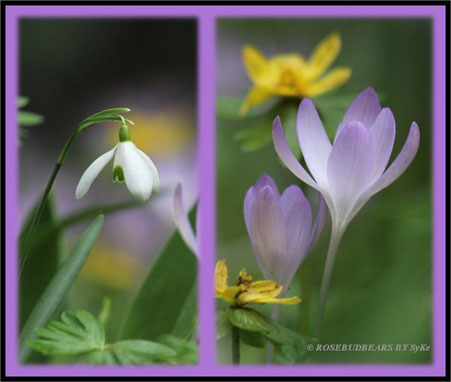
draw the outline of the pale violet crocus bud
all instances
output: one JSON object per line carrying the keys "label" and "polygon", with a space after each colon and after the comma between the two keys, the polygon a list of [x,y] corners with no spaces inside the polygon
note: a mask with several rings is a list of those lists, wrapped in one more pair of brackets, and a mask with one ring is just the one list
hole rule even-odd
{"label": "pale violet crocus bud", "polygon": [[273,138],[275,149],[283,162],[297,177],[320,192],[324,197],[329,208],[332,222],[332,232],[320,295],[320,306],[317,318],[317,332],[318,332],[335,256],[342,236],[346,228],[356,214],[371,197],[394,182],[408,167],[414,158],[419,146],[420,135],[418,125],[413,122],[403,148],[386,170],[392,152],[395,135],[395,121],[390,108],[382,108],[377,95],[372,88],[367,88],[354,99],[339,126],[333,144],[328,137],[313,103],[310,99],[304,99],[299,108],[297,120],[297,131],[300,147],[310,173],[310,175],[302,166],[289,148],[280,119],[276,117],[273,127]]}
{"label": "pale violet crocus bud", "polygon": [[[174,220],[177,228],[184,242],[197,257],[199,256],[198,254],[199,250],[197,238],[190,223],[187,212],[184,206],[182,195],[182,185],[178,183],[175,190],[174,194],[173,203],[173,210]],[[196,232],[198,232],[199,220],[198,215],[196,217]]]}
{"label": "pale violet crocus bud", "polygon": [[130,139],[130,132],[128,126],[124,125],[120,128],[119,135],[120,142],[111,150],[103,154],[92,163],[83,174],[76,189],[75,195],[78,200],[85,195],[96,178],[105,166],[114,158],[113,165],[113,181],[121,183],[125,181],[126,186],[132,195],[137,199],[144,202],[149,199],[153,191],[158,192],[160,184],[159,175],[157,169],[151,159],[142,151],[138,149]]}
{"label": "pale violet crocus bud", "polygon": [[328,212],[324,200],[320,195],[320,201],[316,218],[314,223],[312,217],[312,210],[310,204],[299,187],[291,184],[280,196],[277,186],[272,178],[264,173],[248,191],[244,200],[244,216],[245,222],[256,258],[262,272],[266,279],[273,280],[284,287],[281,295],[285,294],[297,270],[318,239],[326,221]]}

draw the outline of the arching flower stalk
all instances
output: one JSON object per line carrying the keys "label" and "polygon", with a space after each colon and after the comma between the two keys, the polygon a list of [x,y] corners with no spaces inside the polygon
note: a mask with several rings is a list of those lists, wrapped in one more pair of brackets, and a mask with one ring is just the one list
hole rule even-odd
{"label": "arching flower stalk", "polygon": [[119,142],[114,148],[97,158],[87,169],[83,174],[76,189],[75,195],[78,200],[85,195],[94,181],[105,166],[114,158],[113,169],[113,182],[125,183],[131,194],[137,199],[144,202],[149,199],[153,191],[158,192],[160,184],[158,171],[152,161],[143,151],[139,150],[131,140],[129,128],[124,120],[119,132]]}
{"label": "arching flower stalk", "polygon": [[353,100],[338,128],[333,146],[329,140],[313,103],[310,99],[304,99],[299,108],[297,122],[297,131],[300,147],[311,174],[303,168],[289,148],[280,119],[276,117],[273,127],[273,138],[275,149],[283,162],[296,176],[322,194],[329,208],[332,222],[332,233],[320,293],[320,300],[316,323],[316,334],[318,335],[335,258],[340,241],[347,227],[353,218],[368,200],[375,194],[391,184],[407,169],[417,152],[420,137],[418,125],[413,121],[406,141],[400,153],[386,170],[387,165],[392,152],[395,135],[395,121],[390,108],[381,108],[378,96],[372,88],[367,88]]}

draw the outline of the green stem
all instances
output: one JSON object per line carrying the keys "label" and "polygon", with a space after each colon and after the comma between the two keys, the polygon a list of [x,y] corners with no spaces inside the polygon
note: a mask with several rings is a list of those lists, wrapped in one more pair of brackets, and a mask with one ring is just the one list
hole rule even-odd
{"label": "green stem", "polygon": [[62,166],[67,155],[75,139],[79,133],[79,129],[78,127],[66,143],[58,159],[41,198],[35,213],[26,238],[24,248],[20,256],[19,279],[23,270],[30,248],[30,240],[34,233],[36,229],[43,212],[49,195],[54,183],[56,177],[59,171]]}
{"label": "green stem", "polygon": [[318,339],[320,335],[320,329],[325,307],[327,293],[330,283],[335,259],[339,245],[340,244],[344,229],[337,229],[333,223],[329,246],[323,276],[320,292],[319,308],[318,308],[315,325],[315,335]]}
{"label": "green stem", "polygon": [[[273,359],[274,351],[274,345],[268,341],[267,346],[266,355],[266,359],[265,363],[267,364],[271,364]],[[274,322],[278,323],[280,316],[281,305],[273,305],[272,308],[271,318]]]}
{"label": "green stem", "polygon": [[240,336],[239,331],[240,329],[234,326],[232,326],[232,363],[236,365],[240,365]]}

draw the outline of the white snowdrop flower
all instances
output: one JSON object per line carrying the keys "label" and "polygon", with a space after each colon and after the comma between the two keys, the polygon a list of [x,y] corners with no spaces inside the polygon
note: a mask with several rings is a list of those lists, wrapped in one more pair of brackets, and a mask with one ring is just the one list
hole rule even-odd
{"label": "white snowdrop flower", "polygon": [[114,157],[113,168],[113,181],[121,183],[125,181],[126,186],[132,195],[138,200],[145,201],[150,198],[152,191],[158,192],[160,182],[158,172],[153,162],[143,151],[139,150],[136,146],[130,139],[130,133],[127,125],[123,125],[120,129],[119,134],[119,138],[120,142],[111,150],[103,154],[92,163],[83,174],[76,189],[75,195],[78,200],[85,195],[96,178],[102,170]]}

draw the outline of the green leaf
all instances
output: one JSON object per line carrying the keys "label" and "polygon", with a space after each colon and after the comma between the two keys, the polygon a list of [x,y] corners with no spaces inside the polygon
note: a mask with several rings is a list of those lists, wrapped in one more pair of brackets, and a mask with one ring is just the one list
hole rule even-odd
{"label": "green leaf", "polygon": [[192,341],[185,340],[171,335],[163,335],[158,337],[158,342],[166,345],[172,348],[176,353],[176,357],[171,360],[171,363],[178,364],[197,364],[197,345]]}
{"label": "green leaf", "polygon": [[25,106],[29,103],[29,98],[27,97],[19,96],[18,99],[18,107],[21,108]]}
{"label": "green leaf", "polygon": [[224,337],[230,333],[231,333],[232,326],[231,324],[229,314],[230,316],[230,309],[226,309],[223,313],[217,314],[216,325],[216,340],[219,340]]}
{"label": "green leaf", "polygon": [[142,340],[125,340],[114,343],[111,347],[114,354],[121,364],[145,364],[159,362],[170,362],[177,354],[173,349],[165,345],[150,341]]}
{"label": "green leaf", "polygon": [[70,312],[64,312],[61,317],[62,321],[52,321],[44,328],[39,328],[35,330],[35,334],[39,337],[36,339],[32,338],[27,340],[27,344],[35,350],[47,355],[56,356],[78,355],[95,350],[103,350],[105,343],[105,335],[103,327],[96,318],[87,311],[79,310],[74,314]]}
{"label": "green leaf", "polygon": [[[189,250],[177,230],[152,266],[136,298],[124,327],[121,338],[138,338],[154,340],[162,333],[168,334],[173,333],[179,317],[182,313],[186,302],[196,281],[197,271],[197,258]],[[190,219],[194,221],[195,207],[190,213]]]}
{"label": "green leaf", "polygon": [[244,330],[240,330],[240,338],[242,342],[250,346],[259,348],[263,348],[264,346],[264,337],[261,332],[257,332]]}
{"label": "green leaf", "polygon": [[234,136],[240,143],[240,147],[242,151],[247,152],[255,151],[260,149],[264,147],[269,144],[272,140],[272,119],[264,119],[253,124],[245,128],[240,129]]}
{"label": "green leaf", "polygon": [[[47,236],[45,241],[30,241],[30,245],[26,261],[21,273],[19,287],[19,326],[22,328],[31,311],[46,287],[56,272],[59,260],[61,257],[61,249],[62,231],[56,230],[57,224],[56,204],[52,192],[48,198],[43,211],[40,223],[35,232],[34,237],[39,237],[45,232],[50,231],[51,233]],[[31,222],[35,212],[37,204],[29,214],[21,231],[19,239],[19,253],[23,253],[25,242],[28,238],[28,234]]]}
{"label": "green leaf", "polygon": [[233,325],[241,329],[250,331],[259,332],[266,332],[276,330],[275,325],[272,320],[268,318],[260,313],[252,309],[246,308],[238,308],[234,309],[230,309],[229,319],[232,324]]}
{"label": "green leaf", "polygon": [[39,124],[43,122],[44,121],[44,117],[38,114],[32,112],[26,111],[19,111],[18,116],[18,122],[19,126],[30,126]]}
{"label": "green leaf", "polygon": [[243,115],[240,112],[241,107],[243,100],[241,99],[230,97],[218,97],[216,103],[216,113],[217,117],[225,120],[234,121],[246,121],[258,117],[269,114],[272,110],[275,107],[281,102],[281,98],[277,97],[273,97],[269,100],[260,106],[250,109],[247,114]]}
{"label": "green leaf", "polygon": [[186,299],[179,315],[177,321],[174,326],[172,333],[175,336],[182,338],[187,338],[191,336],[196,326],[197,318],[197,298],[198,292],[197,283],[195,282],[191,288],[191,290]]}
{"label": "green leaf", "polygon": [[86,230],[80,238],[67,258],[54,276],[30,314],[20,334],[19,343],[19,356],[21,363],[25,362],[31,350],[25,343],[26,339],[31,336],[35,328],[39,328],[46,324],[63,300],[81,269],[91,251],[94,244],[100,232],[104,219],[103,215],[99,215],[91,225]]}
{"label": "green leaf", "polygon": [[111,299],[107,297],[104,297],[102,304],[102,307],[98,317],[100,323],[104,326],[106,326],[105,325],[109,319],[111,312]]}
{"label": "green leaf", "polygon": [[108,348],[109,349],[91,351],[85,355],[85,359],[86,363],[96,365],[114,365],[119,363],[112,350]]}

